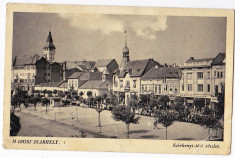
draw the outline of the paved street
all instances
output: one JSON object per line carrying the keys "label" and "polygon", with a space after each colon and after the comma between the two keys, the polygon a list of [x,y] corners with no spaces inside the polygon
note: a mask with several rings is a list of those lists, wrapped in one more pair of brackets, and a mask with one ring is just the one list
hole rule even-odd
{"label": "paved street", "polygon": [[[120,138],[124,139],[128,136],[126,134],[127,132],[126,125],[122,122],[114,120],[110,111],[104,110],[101,113],[101,120],[102,128],[98,127],[98,112],[94,109],[73,106],[65,107],[48,107],[48,114],[46,114],[45,107],[37,106],[37,111],[32,108],[24,109],[23,107],[21,112],[15,112],[21,119],[22,128],[18,135],[23,136],[45,136],[49,134],[53,135],[55,137],[69,137],[73,135],[80,135],[82,129],[88,133],[88,137],[100,137],[105,136],[113,138]],[[167,136],[169,140],[203,140],[207,139],[208,135],[208,128],[205,128],[199,125],[188,123],[175,121],[171,126],[167,128]],[[159,129],[154,129],[153,123],[155,119],[152,117],[144,116],[140,116],[139,124],[130,124],[130,139],[165,139],[166,135],[166,129],[160,124],[158,125]],[[219,129],[217,133],[220,138],[221,136],[221,132]],[[216,132],[214,131],[211,138],[216,135]]]}

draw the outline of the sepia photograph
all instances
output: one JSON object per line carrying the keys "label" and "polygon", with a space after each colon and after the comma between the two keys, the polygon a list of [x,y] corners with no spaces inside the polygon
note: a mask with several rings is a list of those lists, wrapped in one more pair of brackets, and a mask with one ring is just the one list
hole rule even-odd
{"label": "sepia photograph", "polygon": [[[223,142],[226,128],[225,108],[232,109],[231,105],[225,103],[225,95],[232,96],[231,90],[232,77],[226,73],[233,73],[232,67],[228,68],[226,63],[233,64],[232,60],[227,61],[228,55],[233,58],[232,49],[228,49],[228,16],[207,16],[160,14],[133,14],[113,12],[107,13],[81,12],[77,13],[55,12],[13,11],[12,15],[11,54],[7,55],[10,69],[4,73],[12,80],[5,80],[11,86],[5,95],[9,95],[9,105],[7,109],[9,114],[7,127],[8,136],[13,144],[17,141],[13,138],[22,138],[16,143],[24,144],[63,144],[58,140],[52,138],[67,138],[75,140],[79,138],[94,138],[91,140],[127,140],[131,139],[155,141],[159,140],[176,141],[171,147],[184,147],[184,142],[188,143],[198,141],[213,143],[204,148],[222,148],[213,142]],[[48,138],[35,142],[29,138],[42,138]],[[196,146],[192,145],[192,149],[204,146]],[[232,98],[227,98],[228,102],[232,102]],[[227,112],[228,118],[232,112]],[[230,78],[229,83],[225,82]]]}

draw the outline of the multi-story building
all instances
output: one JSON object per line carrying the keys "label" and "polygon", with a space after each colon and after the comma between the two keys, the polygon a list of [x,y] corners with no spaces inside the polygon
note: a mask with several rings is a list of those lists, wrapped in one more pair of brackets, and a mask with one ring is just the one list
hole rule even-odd
{"label": "multi-story building", "polygon": [[35,54],[34,56],[28,56],[18,57],[16,56],[13,61],[12,70],[12,89],[15,89],[16,87],[20,87],[24,90],[30,91],[35,84],[36,72],[37,74],[36,67],[36,63],[39,59],[39,55]]}
{"label": "multi-story building", "polygon": [[113,75],[113,93],[117,95],[120,103],[126,104],[129,98],[133,95],[139,96],[141,92],[141,77],[151,69],[154,67],[161,67],[161,65],[157,62],[152,59],[136,60],[130,61],[129,54],[129,48],[127,47],[126,36],[125,37],[125,45],[123,49],[121,63],[119,68]]}
{"label": "multi-story building", "polygon": [[223,93],[224,89],[225,77],[225,53],[220,53],[214,58],[195,59],[192,57],[185,62],[185,63],[180,65],[180,75],[181,73],[180,82],[180,95],[185,98],[188,104],[192,104],[193,103],[195,98],[205,99],[205,105],[210,103],[211,102],[216,102],[217,100],[218,93]]}
{"label": "multi-story building", "polygon": [[49,33],[47,39],[46,44],[43,48],[44,52],[44,57],[39,58],[41,57],[40,56],[36,54],[33,56],[28,56],[18,57],[16,56],[13,61],[12,70],[12,86],[13,90],[16,86],[20,86],[23,89],[29,91],[33,90],[35,85],[39,85],[42,83],[57,82],[61,82],[63,79],[63,64],[54,61],[55,57],[55,49],[56,49],[53,43],[51,32],[49,30]]}
{"label": "multi-story building", "polygon": [[172,97],[179,95],[179,67],[175,66],[176,67],[155,67],[150,70],[145,74],[141,77],[141,94],[150,94],[156,96],[164,95],[168,95]]}
{"label": "multi-story building", "polygon": [[113,76],[113,93],[118,95],[119,97],[119,101],[125,104],[129,98],[133,95],[139,96],[139,95],[141,92],[141,77],[151,69],[151,68],[156,67],[160,67],[161,65],[157,62],[152,59],[147,59],[143,60],[139,60],[129,61],[125,67],[124,66],[123,70],[118,70]]}
{"label": "multi-story building", "polygon": [[100,80],[101,82],[102,78],[102,73],[100,72],[76,72],[74,73],[70,76],[68,78],[68,90],[73,91],[78,91],[78,88],[87,81],[92,80]]}

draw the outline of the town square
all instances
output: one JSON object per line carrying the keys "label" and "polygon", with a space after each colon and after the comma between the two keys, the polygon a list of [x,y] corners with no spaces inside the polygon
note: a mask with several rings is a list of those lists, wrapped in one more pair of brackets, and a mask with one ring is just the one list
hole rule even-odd
{"label": "town square", "polygon": [[[15,20],[15,53],[12,58],[11,83],[11,101],[10,136],[54,137],[97,138],[132,139],[179,140],[196,140],[223,141],[224,117],[225,73],[226,58],[225,47],[225,30],[218,28],[211,31],[211,27],[218,25],[225,29],[225,21],[222,17],[217,19],[196,17],[192,18],[184,17],[153,17],[105,15],[92,17],[97,20],[97,28],[92,26],[86,27],[75,19],[89,23],[86,18],[90,15],[76,17],[64,14],[60,15],[48,14],[48,19],[43,15],[33,15],[25,13],[15,13]],[[25,27],[23,21],[27,22],[27,18],[52,21],[45,25],[43,30],[44,39],[36,41],[30,41],[33,45],[21,45],[21,39],[28,41],[27,28],[23,34],[17,30]],[[54,18],[61,20],[61,25],[69,25],[74,34],[80,33],[81,37],[70,34],[67,42],[63,36],[64,28],[53,22]],[[107,29],[101,28],[110,21],[117,24],[121,28],[110,25]],[[167,32],[172,29],[176,35],[181,33],[181,39],[176,36],[169,37]],[[180,25],[181,21],[185,21],[185,30],[174,26]],[[199,44],[192,45],[196,40],[200,41],[202,36],[206,36],[204,41]],[[191,24],[198,25],[193,31],[186,26]],[[42,31],[36,26],[32,26],[33,32]],[[86,41],[85,46],[77,43]],[[82,48],[74,51],[77,45]],[[36,43],[40,43],[40,47],[36,48]],[[21,55],[20,51],[29,52]],[[172,52],[179,50],[177,54]]]}

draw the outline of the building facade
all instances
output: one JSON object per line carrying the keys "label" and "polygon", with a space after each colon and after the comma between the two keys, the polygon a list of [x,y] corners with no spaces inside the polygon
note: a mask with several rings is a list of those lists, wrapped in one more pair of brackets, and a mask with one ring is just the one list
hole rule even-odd
{"label": "building facade", "polygon": [[179,95],[179,86],[180,88],[179,81],[179,67],[154,67],[141,77],[141,94],[148,94],[156,96],[164,95],[168,95],[173,97]]}
{"label": "building facade", "polygon": [[217,98],[219,94],[224,92],[225,74],[225,53],[219,53],[215,58],[197,59],[195,59],[192,57],[185,62],[185,63],[180,65],[180,75],[181,73],[180,82],[180,96],[186,98],[187,103],[189,104],[193,104],[194,100],[197,99],[204,99],[205,101],[205,105],[210,105],[211,102],[217,102]]}
{"label": "building facade", "polygon": [[118,70],[113,76],[113,93],[117,95],[119,99],[119,102],[126,104],[128,99],[133,95],[139,96],[141,92],[141,77],[151,69],[151,68],[156,67],[160,67],[161,65],[157,62],[152,59],[147,59],[145,60],[139,60],[129,61],[125,67],[124,66],[123,70]]}

